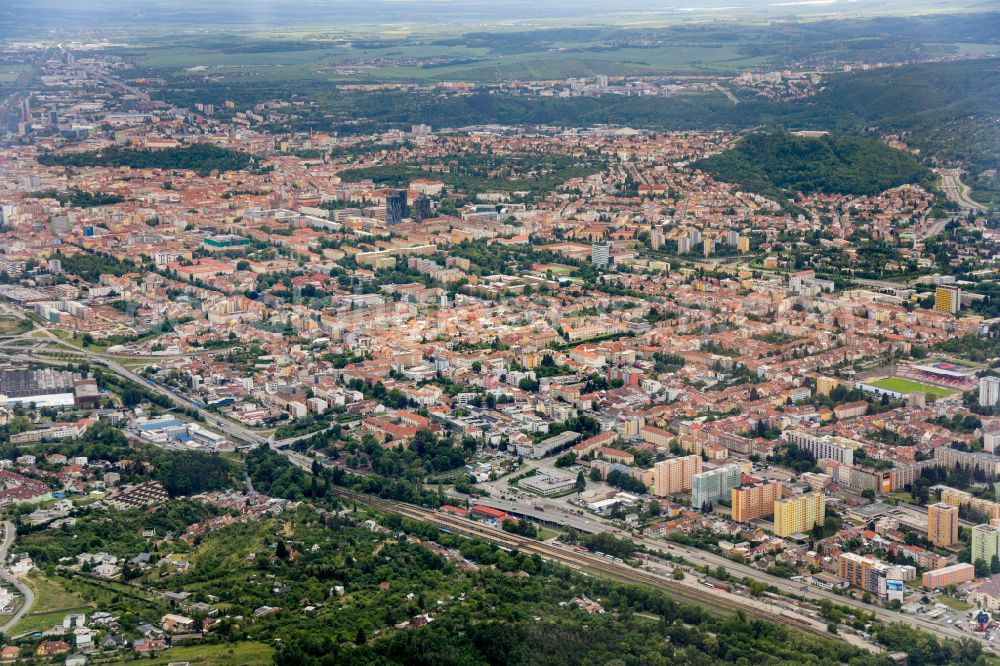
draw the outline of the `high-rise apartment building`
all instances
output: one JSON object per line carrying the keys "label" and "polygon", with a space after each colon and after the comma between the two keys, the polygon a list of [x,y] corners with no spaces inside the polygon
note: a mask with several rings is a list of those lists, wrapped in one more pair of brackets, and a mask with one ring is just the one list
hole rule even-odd
{"label": "high-rise apartment building", "polygon": [[692,488],[691,505],[698,509],[704,509],[719,502],[723,498],[729,499],[731,495],[731,490],[739,485],[741,472],[739,465],[729,465],[695,474],[692,478]]}
{"label": "high-rise apartment building", "polygon": [[782,484],[776,481],[769,480],[767,481],[757,481],[731,490],[732,519],[736,522],[743,523],[764,516],[773,514],[775,501],[781,498],[782,492]]}
{"label": "high-rise apartment building", "polygon": [[979,406],[988,407],[996,406],[1000,401],[1000,377],[990,376],[985,376],[980,378],[979,387]]}
{"label": "high-rise apartment building", "polygon": [[880,596],[887,577],[887,565],[874,557],[845,552],[840,554],[838,560],[838,576],[847,581],[850,585]]}
{"label": "high-rise apartment building", "polygon": [[610,261],[610,245],[606,243],[596,243],[591,246],[591,263],[598,266],[607,266]]}
{"label": "high-rise apartment building", "polygon": [[702,471],[702,458],[697,455],[688,455],[657,462],[654,466],[655,479],[654,484],[654,491],[657,496],[667,496],[691,489],[693,476]]}
{"label": "high-rise apartment building", "polygon": [[664,245],[666,237],[662,227],[654,226],[650,233],[650,245],[653,250],[660,250]]}
{"label": "high-rise apartment building", "polygon": [[785,537],[795,533],[805,533],[812,529],[814,525],[823,523],[825,519],[825,498],[820,492],[814,492],[774,501],[774,533],[780,537]]}
{"label": "high-rise apartment building", "polygon": [[934,309],[939,312],[956,313],[960,310],[961,304],[961,290],[957,287],[949,285],[940,285],[936,287],[935,296],[935,302]]}
{"label": "high-rise apartment building", "polygon": [[971,559],[974,564],[978,560],[983,560],[985,563],[989,564],[994,556],[1000,556],[1000,527],[987,524],[983,524],[972,527],[971,550]]}
{"label": "high-rise apartment building", "polygon": [[950,546],[958,541],[959,508],[947,503],[942,502],[928,506],[928,538],[935,546]]}

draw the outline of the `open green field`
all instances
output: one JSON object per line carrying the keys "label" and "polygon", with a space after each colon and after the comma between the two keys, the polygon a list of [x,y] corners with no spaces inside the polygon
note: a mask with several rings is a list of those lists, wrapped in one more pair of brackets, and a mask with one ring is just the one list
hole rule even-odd
{"label": "open green field", "polygon": [[31,330],[32,326],[31,322],[27,320],[5,315],[0,315],[0,335],[17,335]]}
{"label": "open green field", "polygon": [[16,80],[18,76],[28,68],[28,65],[16,64],[0,64],[0,85],[12,82]]}
{"label": "open green field", "polygon": [[558,275],[563,276],[572,274],[576,270],[574,267],[561,264],[556,264],[546,264],[538,266],[537,269],[545,272],[551,271],[553,275]]}
{"label": "open green field", "polygon": [[942,397],[956,393],[957,391],[898,377],[891,377],[869,383],[874,386],[905,394],[916,392],[921,392],[938,397]]}
{"label": "open green field", "polygon": [[162,655],[147,662],[150,666],[162,665],[179,662],[187,662],[193,665],[210,666],[226,666],[270,664],[273,659],[274,649],[269,645],[263,643],[247,641],[245,642],[204,645],[180,646],[169,649]]}
{"label": "open green field", "polygon": [[92,606],[79,596],[65,589],[62,584],[41,574],[32,574],[23,581],[35,592],[35,602],[30,612],[22,618],[11,630],[11,635],[45,630],[62,621],[66,614],[74,612],[89,612]]}
{"label": "open green field", "polygon": [[914,498],[910,492],[904,491],[895,491],[888,495],[889,499],[895,500],[906,503],[914,504],[915,502]]}
{"label": "open green field", "polygon": [[941,603],[956,611],[966,611],[974,607],[970,604],[957,598],[943,594],[937,596],[937,602]]}

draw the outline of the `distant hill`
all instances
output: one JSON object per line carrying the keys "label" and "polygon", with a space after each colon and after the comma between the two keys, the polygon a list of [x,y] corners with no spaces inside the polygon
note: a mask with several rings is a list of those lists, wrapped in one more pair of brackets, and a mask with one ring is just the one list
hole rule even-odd
{"label": "distant hill", "polygon": [[732,149],[696,162],[694,166],[710,174],[718,180],[737,184],[744,190],[779,198],[793,197],[796,192],[810,193],[817,192],[856,195],[873,195],[888,189],[909,183],[929,184],[932,180],[930,171],[921,165],[913,155],[868,138],[837,134],[807,137],[781,132],[748,134]]}

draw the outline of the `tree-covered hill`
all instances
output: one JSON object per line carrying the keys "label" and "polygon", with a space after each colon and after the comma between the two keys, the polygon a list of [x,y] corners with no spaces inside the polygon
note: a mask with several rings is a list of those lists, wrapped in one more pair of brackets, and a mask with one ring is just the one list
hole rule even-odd
{"label": "tree-covered hill", "polygon": [[297,110],[296,117],[270,128],[277,132],[314,129],[333,130],[343,134],[360,134],[425,122],[437,128],[491,123],[581,126],[606,123],[658,130],[719,129],[738,131],[761,127],[771,130],[814,129],[859,135],[869,130],[902,134],[909,144],[921,150],[921,157],[946,162],[961,161],[967,170],[969,182],[979,200],[1000,199],[1000,180],[994,175],[1000,164],[1000,59],[988,58],[950,62],[933,62],[830,75],[816,96],[785,102],[747,96],[736,106],[718,92],[667,97],[627,96],[552,98],[476,93],[462,96],[416,94],[407,92],[341,93],[327,85],[300,81],[179,84],[161,92],[166,100],[185,107],[203,101],[236,100],[239,107],[296,94],[307,97],[315,103]]}
{"label": "tree-covered hill", "polygon": [[801,136],[780,132],[751,134],[742,138],[734,148],[699,161],[694,165],[722,181],[736,183],[744,190],[772,196],[791,195],[797,192],[810,193],[814,192],[871,195],[907,183],[929,183],[932,175],[913,155],[886,145],[874,139],[835,134],[816,136]]}

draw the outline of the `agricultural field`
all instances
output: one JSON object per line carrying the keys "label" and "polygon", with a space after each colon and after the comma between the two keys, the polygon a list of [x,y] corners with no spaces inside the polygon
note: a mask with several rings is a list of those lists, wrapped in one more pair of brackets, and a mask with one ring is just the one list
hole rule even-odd
{"label": "agricultural field", "polygon": [[642,76],[708,74],[729,75],[760,67],[780,68],[792,62],[820,62],[832,59],[851,60],[861,51],[867,58],[888,61],[957,55],[990,55],[1000,51],[981,20],[953,19],[906,19],[899,25],[906,39],[886,40],[877,19],[837,25],[832,33],[829,24],[806,22],[791,24],[758,24],[735,30],[730,26],[658,23],[644,24],[641,38],[613,22],[602,27],[537,27],[498,24],[483,32],[482,26],[456,23],[409,25],[392,30],[382,26],[342,25],[276,33],[253,31],[203,35],[177,34],[121,40],[110,52],[123,56],[150,74],[196,82],[206,75],[227,80],[249,79],[255,84],[271,81],[450,81],[546,80],[598,76]]}
{"label": "agricultural field", "polygon": [[871,383],[871,385],[888,390],[906,394],[916,392],[922,392],[937,397],[942,397],[956,393],[955,390],[940,387],[899,377],[889,377]]}

